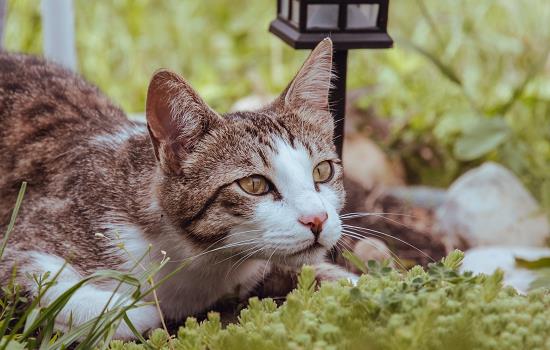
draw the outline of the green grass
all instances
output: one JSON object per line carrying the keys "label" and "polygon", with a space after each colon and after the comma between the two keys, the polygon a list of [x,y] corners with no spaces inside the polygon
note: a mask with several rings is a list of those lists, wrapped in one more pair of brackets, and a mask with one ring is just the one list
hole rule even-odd
{"label": "green grass", "polygon": [[[400,272],[371,261],[356,286],[347,281],[322,283],[317,289],[313,268],[303,267],[297,289],[291,292],[280,307],[270,298],[263,299],[251,298],[247,307],[241,311],[237,323],[222,326],[218,313],[209,313],[207,320],[200,322],[190,317],[173,337],[161,329],[153,330],[145,340],[136,332],[137,341],[127,342],[111,340],[114,331],[120,322],[131,324],[125,313],[151,290],[140,294],[139,290],[156,271],[149,271],[138,278],[133,274],[123,274],[112,271],[101,271],[84,279],[46,307],[39,304],[40,296],[31,303],[19,297],[17,290],[13,285],[4,288],[0,318],[0,349],[61,349],[71,345],[76,349],[144,350],[149,349],[221,349],[225,350],[256,349],[365,349],[369,350],[444,349],[480,350],[487,349],[547,349],[550,345],[550,289],[538,289],[526,296],[517,294],[513,288],[503,288],[501,271],[489,276],[458,272],[463,256],[462,252],[456,251],[438,263],[431,264],[426,271],[418,265],[407,272]],[[128,305],[117,304],[94,319],[63,334],[55,332],[52,320],[74,292],[85,284],[105,278],[116,280],[134,287],[125,295]],[[41,296],[54,283],[56,276],[34,277],[41,285]],[[14,311],[17,303],[28,303],[18,315]]]}
{"label": "green grass", "polygon": [[369,350],[442,349],[482,350],[487,349],[547,349],[550,345],[550,291],[538,290],[527,296],[518,295],[512,288],[502,288],[502,272],[489,276],[474,276],[469,273],[457,273],[463,254],[456,251],[441,262],[431,265],[426,271],[417,266],[405,274],[370,262],[368,274],[363,275],[356,286],[346,281],[325,283],[316,291],[313,269],[305,267],[300,275],[298,288],[289,294],[284,304],[280,307],[271,299],[250,299],[248,307],[241,311],[238,323],[222,326],[219,315],[211,312],[203,323],[190,317],[172,339],[164,330],[153,331],[145,344],[116,341],[110,342],[109,349],[211,349],[235,350],[246,349],[365,349]]}
{"label": "green grass", "polygon": [[[50,288],[56,283],[65,266],[58,271],[47,272],[42,275],[28,274],[24,276],[36,285],[37,294],[31,301],[25,296],[25,291],[16,283],[17,263],[13,267],[13,277],[8,285],[2,286],[0,302],[0,350],[23,349],[39,349],[49,350],[64,348],[70,345],[74,345],[74,349],[89,349],[97,347],[105,348],[120,323],[125,322],[134,332],[136,338],[144,340],[139,333],[135,332],[135,328],[127,316],[128,311],[141,305],[147,296],[154,293],[157,288],[180,269],[185,267],[184,262],[171,273],[153,284],[153,276],[166,264],[167,260],[145,266],[141,263],[145,256],[135,258],[134,266],[130,268],[128,274],[112,270],[99,270],[76,283],[48,305],[43,305],[41,301]],[[67,303],[73,294],[85,285],[105,281],[106,279],[117,283],[111,299],[103,309],[99,316],[81,325],[70,327],[69,331],[63,334],[54,329],[55,318]],[[16,222],[16,218],[26,190],[26,182],[21,187],[11,219],[4,236],[0,252],[1,260]]]}
{"label": "green grass", "polygon": [[[550,74],[549,61],[550,9],[545,0],[463,0],[396,0],[391,3],[390,32],[396,40],[396,49],[384,51],[354,51],[350,56],[350,88],[371,87],[356,103],[366,114],[391,121],[390,136],[377,140],[392,156],[402,159],[411,182],[445,186],[466,170],[486,160],[496,160],[514,171],[546,208],[550,208]],[[62,336],[52,329],[54,317],[78,286],[47,308],[34,303],[20,311],[27,302],[16,285],[3,286],[0,317],[0,348],[57,348],[72,343],[83,335],[89,335],[78,348],[140,349],[144,348],[209,349],[277,348],[306,349],[550,349],[549,293],[540,289],[525,297],[501,286],[499,273],[489,277],[456,273],[458,252],[441,264],[432,265],[426,272],[417,266],[405,274],[373,265],[355,288],[346,282],[325,284],[314,292],[310,270],[304,270],[300,286],[280,308],[273,301],[253,299],[236,324],[223,328],[215,314],[202,324],[190,319],[169,344],[166,333],[157,329],[144,345],[109,341],[118,322],[125,322],[126,306],[119,305],[91,322]],[[105,2],[77,0],[77,46],[80,71],[129,112],[142,112],[148,80],[155,69],[165,66],[184,75],[215,108],[225,112],[236,99],[251,94],[269,95],[281,91],[299,66],[306,53],[291,50],[266,31],[274,12],[274,1],[217,0],[207,3],[200,1],[128,1]],[[41,36],[38,0],[10,0],[6,42],[8,49],[40,54]],[[142,272],[131,274],[100,272],[82,283],[104,278],[114,278],[122,284],[130,284],[136,294],[141,285],[152,294],[150,279],[155,270]],[[44,293],[55,279],[55,275],[34,277]]]}
{"label": "green grass", "polygon": [[[418,266],[403,274],[370,262],[368,274],[362,276],[356,287],[346,281],[325,283],[316,291],[313,270],[307,267],[302,271],[298,288],[289,295],[286,302],[279,307],[270,299],[251,299],[248,307],[241,312],[238,323],[222,327],[217,314],[210,314],[207,321],[199,323],[190,318],[179,331],[173,345],[175,349],[392,349],[542,349],[550,347],[550,319],[547,311],[550,304],[549,292],[538,291],[528,296],[518,296],[514,290],[501,287],[502,273],[496,273],[491,276],[473,276],[468,273],[461,274],[456,272],[463,255],[459,252],[454,252],[441,262],[430,266],[426,272]],[[149,344],[158,349],[167,349],[167,335],[160,330],[150,336]],[[141,347],[116,342],[111,344],[111,349],[137,349]]]}
{"label": "green grass", "polygon": [[[152,278],[164,265],[165,261],[145,269],[138,258],[128,273],[113,271],[98,271],[76,283],[48,305],[41,304],[42,296],[54,285],[61,271],[29,276],[37,285],[38,295],[30,301],[21,295],[22,291],[14,282],[2,287],[0,303],[0,350],[29,349],[63,349],[71,346],[75,349],[211,349],[235,350],[246,349],[368,349],[374,350],[437,349],[544,349],[550,347],[550,290],[546,288],[537,289],[526,296],[517,294],[513,288],[502,288],[503,273],[499,271],[489,276],[457,272],[464,255],[457,250],[440,262],[429,265],[427,270],[417,266],[406,272],[396,270],[372,261],[365,265],[353,256],[347,256],[364,273],[355,286],[348,281],[322,283],[317,289],[314,270],[310,267],[304,267],[298,281],[298,287],[288,295],[281,307],[269,298],[264,299],[250,298],[248,307],[241,311],[237,323],[222,326],[219,315],[215,313],[208,313],[208,319],[200,323],[190,317],[173,337],[163,329],[153,330],[146,340],[135,329],[126,314],[135,307],[173,274],[171,273],[153,285]],[[99,316],[62,334],[54,329],[55,318],[74,293],[85,285],[107,279],[117,281],[118,285],[113,294],[123,295],[108,308],[104,308]],[[137,342],[127,342],[111,340],[120,322],[126,322],[134,332]],[[25,191],[24,184],[19,194],[12,221],[7,231],[11,230]]]}
{"label": "green grass", "polygon": [[[466,170],[486,160],[494,160],[512,169],[546,208],[550,208],[550,127],[550,90],[549,47],[550,39],[550,8],[545,0],[463,0],[395,0],[390,4],[389,31],[396,40],[395,49],[382,51],[358,50],[351,52],[348,81],[350,88],[371,87],[357,103],[365,112],[365,116],[374,115],[392,122],[390,135],[377,141],[394,157],[402,160],[410,182],[445,186]],[[107,2],[75,0],[79,70],[129,112],[143,112],[147,84],[153,72],[160,67],[167,67],[184,75],[216,109],[226,112],[237,99],[250,94],[267,95],[279,93],[300,65],[306,53],[294,51],[266,31],[275,11],[275,1],[216,0],[212,1],[154,1],[148,0]],[[11,0],[9,4],[6,43],[8,49],[36,53],[41,52],[41,29],[38,0]]]}

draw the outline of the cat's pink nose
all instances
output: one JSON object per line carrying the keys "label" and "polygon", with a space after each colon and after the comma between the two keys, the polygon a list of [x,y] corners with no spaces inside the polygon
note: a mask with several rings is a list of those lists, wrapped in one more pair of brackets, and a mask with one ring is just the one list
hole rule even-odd
{"label": "cat's pink nose", "polygon": [[309,215],[301,216],[298,220],[302,225],[308,226],[315,237],[317,239],[322,230],[324,222],[328,219],[328,214],[325,212],[322,213],[313,215]]}

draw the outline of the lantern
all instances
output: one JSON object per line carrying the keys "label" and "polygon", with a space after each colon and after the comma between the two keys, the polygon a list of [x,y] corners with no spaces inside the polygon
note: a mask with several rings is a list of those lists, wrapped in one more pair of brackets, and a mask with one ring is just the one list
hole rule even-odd
{"label": "lantern", "polygon": [[347,59],[348,49],[383,48],[389,48],[393,46],[393,41],[387,32],[387,24],[389,0],[277,0],[277,18],[271,22],[269,30],[295,49],[312,49],[322,40],[328,36],[332,39],[335,50],[333,60],[333,65],[338,78],[333,81],[334,87],[330,95],[330,104],[335,122],[335,140],[338,152],[341,157],[344,126]]}

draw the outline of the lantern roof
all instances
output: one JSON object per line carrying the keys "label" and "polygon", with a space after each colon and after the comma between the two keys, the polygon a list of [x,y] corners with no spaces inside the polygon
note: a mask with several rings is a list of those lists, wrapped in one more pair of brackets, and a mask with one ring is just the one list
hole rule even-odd
{"label": "lantern roof", "polygon": [[367,48],[387,48],[392,47],[393,41],[387,32],[387,24],[389,0],[277,0],[277,17],[270,25],[269,30],[291,46],[297,49],[311,49],[325,37],[330,36],[336,50]]}

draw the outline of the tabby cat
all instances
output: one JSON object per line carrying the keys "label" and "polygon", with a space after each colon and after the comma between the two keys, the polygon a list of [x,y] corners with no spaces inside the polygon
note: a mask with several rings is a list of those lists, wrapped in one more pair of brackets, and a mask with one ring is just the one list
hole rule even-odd
{"label": "tabby cat", "polygon": [[[182,77],[165,70],[156,71],[149,85],[146,106],[146,123],[133,122],[94,87],[75,74],[57,65],[32,56],[0,53],[0,231],[5,232],[21,182],[28,181],[28,190],[0,266],[0,280],[5,284],[11,276],[13,265],[17,266],[17,280],[31,296],[37,294],[37,285],[28,275],[56,272],[67,262],[55,285],[43,296],[42,303],[49,303],[85,276],[102,269],[128,271],[141,256],[144,264],[171,258],[155,277],[158,281],[186,261],[190,262],[157,289],[161,309],[167,319],[178,320],[205,310],[223,296],[238,290],[245,293],[255,286],[272,266],[298,267],[305,263],[317,266],[319,278],[332,279],[348,276],[346,272],[323,261],[326,253],[341,237],[341,222],[338,214],[344,203],[343,172],[333,142],[333,120],[328,109],[328,96],[332,74],[332,42],[326,38],[313,51],[288,87],[273,103],[258,110],[220,115],[210,108]],[[115,292],[115,283],[91,283],[78,290],[56,319],[56,327],[61,330],[81,324],[98,315]],[[140,332],[160,326],[160,317],[154,305],[148,303],[129,311],[129,318]],[[132,338],[131,330],[123,322],[116,331],[116,338]]]}

